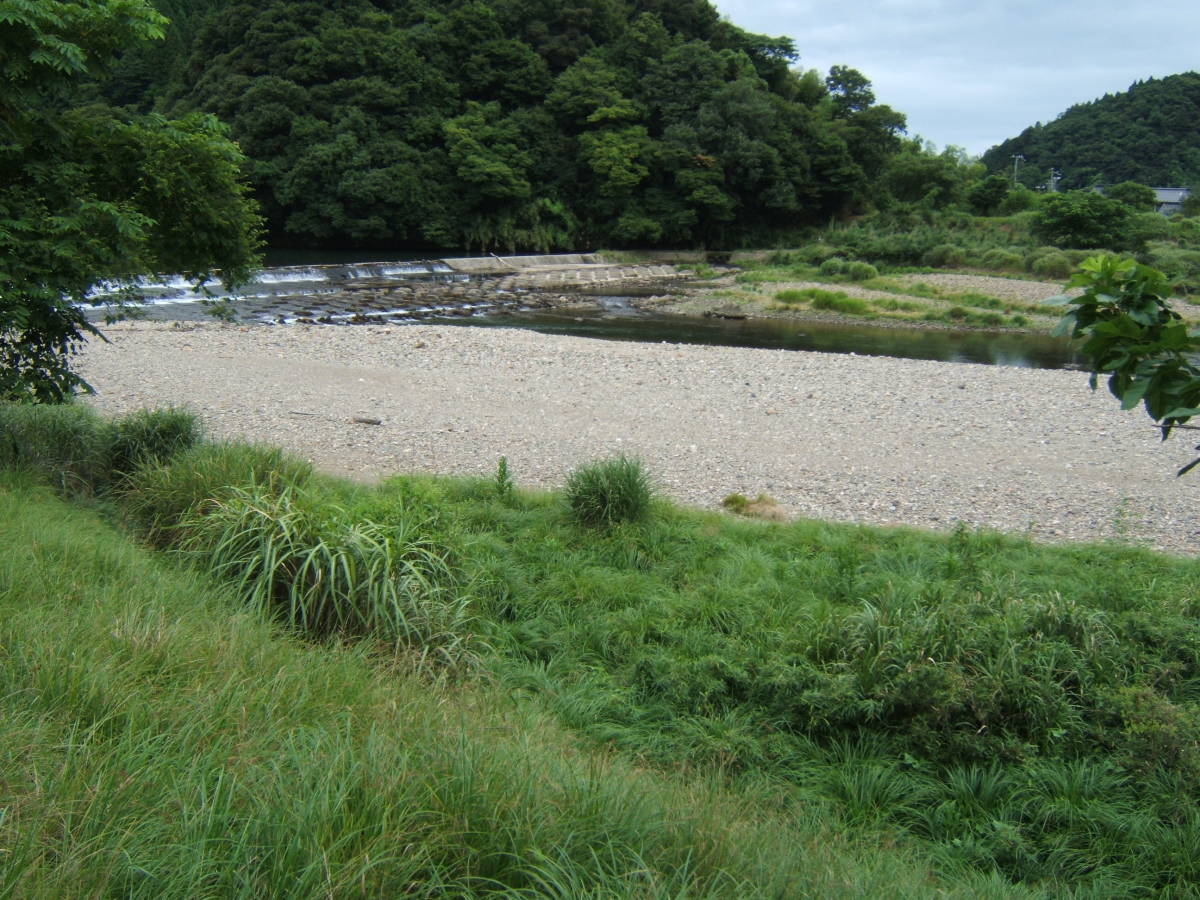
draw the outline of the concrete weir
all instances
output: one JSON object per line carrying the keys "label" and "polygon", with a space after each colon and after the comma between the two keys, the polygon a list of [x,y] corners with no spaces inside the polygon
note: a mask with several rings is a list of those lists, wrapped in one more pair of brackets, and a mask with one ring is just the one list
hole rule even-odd
{"label": "concrete weir", "polygon": [[[241,321],[277,324],[347,324],[377,322],[405,322],[447,316],[469,316],[566,306],[586,295],[618,295],[652,291],[681,277],[672,266],[661,264],[632,265],[608,262],[596,254],[492,256],[346,264],[317,264],[268,268],[252,283],[233,294],[213,293],[212,299],[225,301],[225,309]],[[158,320],[205,319],[209,314],[192,287],[180,278],[166,278],[142,285],[144,317]],[[106,310],[98,307],[90,312],[98,320]]]}
{"label": "concrete weir", "polygon": [[609,287],[613,293],[617,285],[642,284],[681,277],[673,266],[662,264],[625,264],[606,261],[599,254],[564,254],[525,256],[504,256],[493,254],[487,257],[447,258],[442,261],[452,270],[465,274],[498,278],[497,287],[502,290],[570,290],[599,294],[598,288]]}

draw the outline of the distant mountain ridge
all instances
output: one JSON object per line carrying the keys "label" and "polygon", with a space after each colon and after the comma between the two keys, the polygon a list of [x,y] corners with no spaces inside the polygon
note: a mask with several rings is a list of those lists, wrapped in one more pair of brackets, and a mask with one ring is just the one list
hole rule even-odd
{"label": "distant mountain ridge", "polygon": [[1015,155],[1021,155],[1019,180],[1032,186],[1048,181],[1052,168],[1061,172],[1060,190],[1131,181],[1154,186],[1195,186],[1200,184],[1200,74],[1195,71],[1135,82],[1127,91],[1072,106],[1052,122],[1031,126],[1018,135],[988,150],[981,158],[990,172],[1011,173]]}

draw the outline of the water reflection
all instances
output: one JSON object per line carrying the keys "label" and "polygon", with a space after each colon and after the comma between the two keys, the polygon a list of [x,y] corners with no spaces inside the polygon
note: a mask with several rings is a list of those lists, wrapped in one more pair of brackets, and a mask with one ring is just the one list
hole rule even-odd
{"label": "water reflection", "polygon": [[570,314],[539,312],[490,316],[453,323],[524,328],[551,334],[562,334],[613,340],[678,343],[812,351],[1054,369],[1080,367],[1081,359],[1066,340],[1033,334],[893,328],[856,324],[774,319],[734,320],[666,315],[609,309],[592,311],[574,311]]}

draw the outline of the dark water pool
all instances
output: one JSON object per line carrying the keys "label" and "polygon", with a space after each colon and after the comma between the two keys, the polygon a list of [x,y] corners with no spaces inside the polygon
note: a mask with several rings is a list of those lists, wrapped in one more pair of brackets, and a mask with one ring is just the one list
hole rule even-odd
{"label": "dark water pool", "polygon": [[1042,335],[881,327],[869,325],[773,319],[734,320],[606,310],[553,312],[531,312],[442,321],[446,323],[524,328],[546,333],[625,341],[664,342],[827,352],[1040,368],[1078,368],[1081,358],[1065,340]]}

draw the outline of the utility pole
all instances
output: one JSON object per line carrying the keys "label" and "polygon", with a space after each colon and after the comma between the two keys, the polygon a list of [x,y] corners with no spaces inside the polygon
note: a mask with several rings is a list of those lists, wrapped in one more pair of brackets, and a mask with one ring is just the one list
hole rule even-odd
{"label": "utility pole", "polygon": [[1025,157],[1021,154],[1013,154],[1011,158],[1013,159],[1013,185],[1015,186],[1017,182],[1019,164],[1025,160]]}

